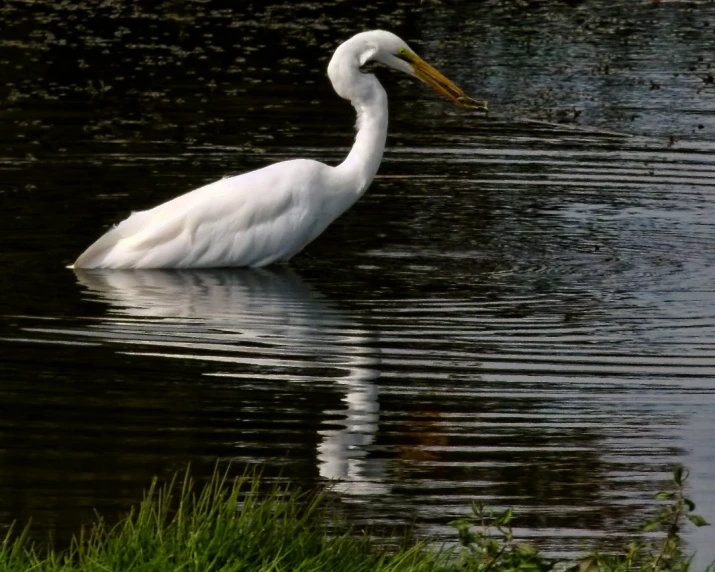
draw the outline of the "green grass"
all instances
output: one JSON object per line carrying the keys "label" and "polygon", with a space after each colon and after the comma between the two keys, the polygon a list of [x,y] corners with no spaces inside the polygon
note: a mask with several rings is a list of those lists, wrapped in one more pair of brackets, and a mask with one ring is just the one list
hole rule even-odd
{"label": "green grass", "polygon": [[341,533],[329,533],[327,503],[323,494],[292,492],[279,485],[268,492],[259,493],[259,478],[245,476],[234,481],[217,473],[204,487],[198,488],[187,475],[179,491],[175,481],[163,487],[152,484],[140,506],[115,526],[109,527],[100,519],[92,529],[76,538],[68,549],[60,552],[35,547],[28,539],[28,529],[13,540],[8,536],[0,547],[0,570],[5,571],[157,571],[248,571],[252,572],[367,571],[440,570],[440,556],[416,546],[391,555],[374,547],[366,536],[356,537],[345,530]]}
{"label": "green grass", "polygon": [[246,476],[233,480],[217,472],[205,486],[197,487],[187,473],[180,487],[176,479],[162,488],[153,483],[141,504],[115,526],[107,526],[100,517],[91,530],[83,531],[66,550],[58,551],[31,543],[28,528],[15,536],[10,532],[0,546],[0,571],[75,572],[137,571],[326,572],[427,572],[530,570],[536,572],[556,569],[589,571],[688,570],[690,561],[680,550],[679,525],[687,517],[696,525],[707,524],[691,512],[694,506],[683,494],[683,470],[675,475],[676,490],[660,494],[660,498],[670,503],[658,516],[645,524],[650,530],[664,528],[662,543],[633,543],[621,554],[603,555],[595,552],[579,562],[571,563],[550,561],[532,547],[515,543],[511,531],[511,510],[494,515],[475,503],[472,518],[451,522],[459,537],[452,548],[436,551],[423,542],[391,550],[375,546],[367,535],[357,535],[342,523],[331,519],[330,504],[323,493],[300,493],[280,485],[267,492],[260,492],[260,478]]}

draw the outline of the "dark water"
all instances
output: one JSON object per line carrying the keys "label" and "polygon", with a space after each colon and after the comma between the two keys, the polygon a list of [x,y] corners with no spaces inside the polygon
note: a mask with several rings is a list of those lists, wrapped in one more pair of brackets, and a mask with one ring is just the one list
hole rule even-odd
{"label": "dark water", "polygon": [[[378,2],[351,7],[339,1],[226,7],[215,2],[137,3],[7,2],[0,7],[0,215],[0,356],[0,529],[32,518],[39,538],[67,538],[97,510],[111,517],[137,501],[152,475],[167,476],[191,463],[198,475],[210,473],[216,460],[258,465],[305,485],[337,480],[335,488],[354,521],[391,525],[417,520],[418,532],[446,537],[445,522],[464,514],[473,499],[516,508],[518,535],[557,553],[573,553],[603,541],[612,547],[658,508],[653,498],[678,462],[692,469],[690,491],[702,515],[715,522],[715,73],[715,8],[712,3],[456,3]],[[203,183],[293,156],[337,162],[351,143],[352,108],[333,94],[323,71],[334,46],[357,30],[392,28],[475,97],[490,99],[490,118],[461,111],[408,78],[381,74],[391,98],[391,135],[380,175],[367,195],[288,267],[222,271],[73,273],[65,267],[111,223]],[[687,535],[700,564],[715,557],[711,529]]]}

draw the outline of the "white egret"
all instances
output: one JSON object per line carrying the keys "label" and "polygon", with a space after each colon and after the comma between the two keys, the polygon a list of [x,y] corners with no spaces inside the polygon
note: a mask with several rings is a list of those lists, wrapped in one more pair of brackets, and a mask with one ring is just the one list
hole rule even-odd
{"label": "white egret", "polygon": [[110,269],[163,268],[259,267],[291,258],[317,237],[337,218],[361,197],[375,176],[384,151],[388,121],[387,96],[374,74],[362,72],[360,68],[372,60],[418,78],[460,106],[486,110],[486,103],[472,100],[460,88],[415,54],[403,40],[389,32],[377,30],[357,34],[338,47],[328,66],[328,75],[337,94],[350,101],[357,111],[357,132],[354,144],[346,159],[334,168],[313,160],[299,159],[286,161],[244,174],[220,180],[187,193],[146,211],[136,212],[112,228],[81,254],[74,264],[75,268],[106,268]]}

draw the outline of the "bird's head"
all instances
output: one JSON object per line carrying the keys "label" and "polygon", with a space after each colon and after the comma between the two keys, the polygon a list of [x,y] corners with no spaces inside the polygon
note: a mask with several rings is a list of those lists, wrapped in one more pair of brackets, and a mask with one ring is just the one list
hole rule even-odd
{"label": "bird's head", "polygon": [[418,78],[455,103],[459,106],[487,111],[487,102],[474,100],[466,94],[463,90],[416,54],[404,41],[393,33],[381,30],[374,30],[356,35],[348,42],[355,42],[363,47],[357,53],[360,67],[371,61],[375,61]]}

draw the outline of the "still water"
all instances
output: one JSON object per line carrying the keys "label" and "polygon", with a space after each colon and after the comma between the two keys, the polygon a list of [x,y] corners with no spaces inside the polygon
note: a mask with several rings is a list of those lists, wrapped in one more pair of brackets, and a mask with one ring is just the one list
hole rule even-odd
{"label": "still water", "polygon": [[[269,478],[279,474],[305,486],[330,482],[354,522],[391,526],[416,521],[418,533],[448,538],[447,521],[465,514],[472,499],[516,509],[516,535],[562,555],[598,545],[619,546],[627,533],[658,509],[652,495],[665,486],[676,462],[691,468],[690,492],[704,518],[715,522],[715,93],[713,78],[715,9],[711,3],[480,3],[378,2],[350,7],[339,0],[226,7],[215,1],[149,4],[9,1],[0,10],[6,29],[0,42],[0,316],[0,534],[14,521],[33,521],[38,538],[66,539],[97,510],[111,518],[139,500],[152,475],[168,476],[190,464],[198,475],[209,474],[217,460],[263,467]],[[336,44],[358,30],[390,28],[494,111],[488,119],[456,108],[413,80],[382,72],[391,101],[391,130],[382,171],[366,196],[290,265],[260,270],[77,272],[64,268],[113,221],[217,178],[295,156],[338,162],[351,144],[352,109],[331,91],[323,70]],[[701,565],[715,557],[712,531],[705,528],[687,535]]]}

